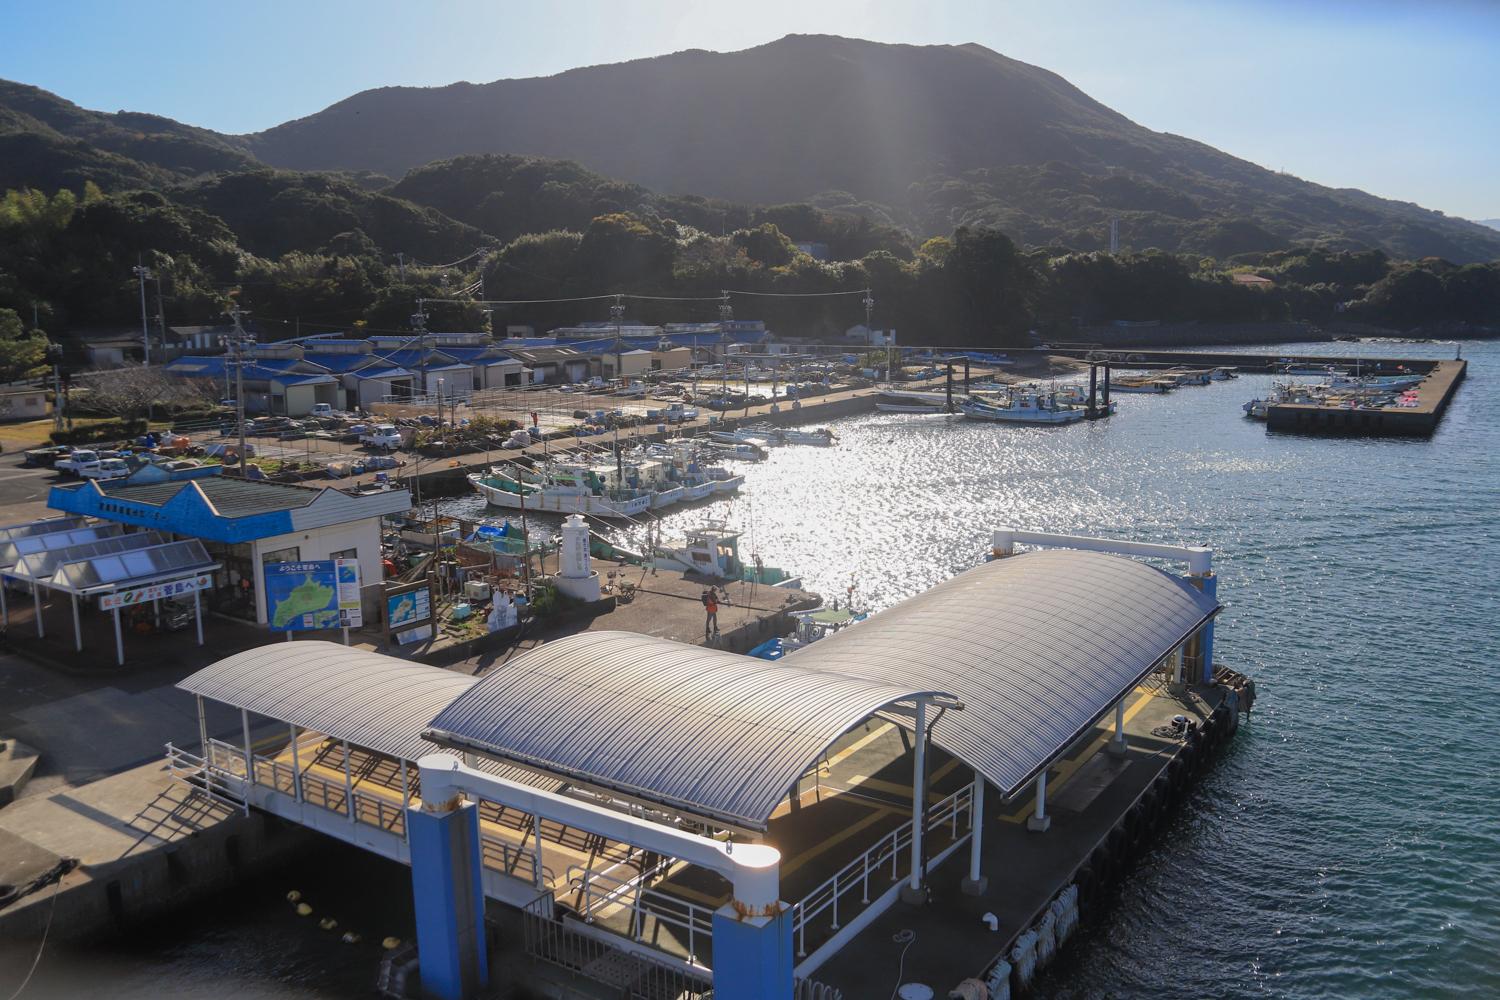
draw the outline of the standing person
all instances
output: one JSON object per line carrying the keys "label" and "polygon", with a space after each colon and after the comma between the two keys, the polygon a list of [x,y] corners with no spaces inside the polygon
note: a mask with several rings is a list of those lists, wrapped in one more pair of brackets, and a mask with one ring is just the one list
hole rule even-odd
{"label": "standing person", "polygon": [[717,620],[718,604],[716,588],[711,587],[703,593],[702,600],[706,609],[705,632],[705,641],[717,635],[719,631]]}

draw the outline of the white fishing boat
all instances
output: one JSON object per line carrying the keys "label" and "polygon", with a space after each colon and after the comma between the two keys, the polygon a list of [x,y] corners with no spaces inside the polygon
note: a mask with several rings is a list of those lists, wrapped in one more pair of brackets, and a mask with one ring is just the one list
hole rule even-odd
{"label": "white fishing boat", "polygon": [[584,486],[544,482],[536,484],[525,483],[492,470],[489,474],[471,473],[467,478],[489,505],[509,509],[567,514],[581,514],[598,517],[632,517],[650,509],[651,493],[606,495],[596,494]]}
{"label": "white fishing boat", "polygon": [[1042,425],[1060,425],[1080,421],[1086,418],[1087,412],[1085,408],[1059,403],[1053,395],[1022,392],[991,400],[972,398],[965,400],[959,407],[965,419],[990,422]]}
{"label": "white fishing boat", "polygon": [[694,573],[713,580],[746,581],[786,589],[801,589],[801,579],[779,568],[764,565],[757,556],[747,565],[739,555],[739,542],[743,532],[728,528],[726,522],[709,520],[700,527],[686,530],[681,541],[659,544],[653,547],[649,564],[653,569]]}

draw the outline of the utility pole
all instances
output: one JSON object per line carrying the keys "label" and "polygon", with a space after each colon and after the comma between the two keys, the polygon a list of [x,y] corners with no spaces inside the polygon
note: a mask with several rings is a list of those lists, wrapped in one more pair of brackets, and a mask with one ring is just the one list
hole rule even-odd
{"label": "utility pole", "polygon": [[140,255],[138,255],[138,265],[131,269],[138,279],[140,300],[144,358],[144,365],[150,367],[150,338],[146,302],[145,282],[147,278],[151,276],[151,271],[140,262]]}
{"label": "utility pole", "polygon": [[[53,368],[54,392],[54,431],[60,431],[64,430],[64,417],[65,401],[62,389],[60,374],[60,369],[63,353],[62,345],[55,342],[49,342],[47,349],[47,356]],[[33,304],[34,313],[35,317],[35,304]]]}
{"label": "utility pole", "polygon": [[427,355],[428,341],[426,327],[425,299],[418,298],[417,303],[417,311],[412,315],[411,320],[412,325],[417,334],[419,353],[419,387],[424,398],[428,393],[427,376]]}
{"label": "utility pole", "polygon": [[622,327],[625,310],[622,294],[616,294],[615,302],[610,309],[616,332],[615,343],[615,377],[624,384],[623,361]]}
{"label": "utility pole", "polygon": [[156,297],[158,338],[160,349],[164,361],[166,354],[166,328],[165,324],[160,270],[152,274],[155,282]]}
{"label": "utility pole", "polygon": [[721,384],[721,393],[727,393],[728,345],[728,332],[729,324],[733,318],[733,310],[729,303],[728,292],[721,289],[721,303],[719,307],[720,327],[720,358],[722,379]]}
{"label": "utility pole", "polygon": [[245,405],[243,386],[243,371],[246,349],[254,344],[254,337],[243,330],[242,317],[247,314],[235,302],[228,311],[234,326],[234,332],[231,344],[234,354],[236,373],[236,389],[235,393],[239,448],[238,452],[240,475],[244,478],[246,462]]}
{"label": "utility pole", "polygon": [[404,285],[406,277],[404,258],[404,253],[398,252],[396,255],[398,259],[398,271],[400,280]]}

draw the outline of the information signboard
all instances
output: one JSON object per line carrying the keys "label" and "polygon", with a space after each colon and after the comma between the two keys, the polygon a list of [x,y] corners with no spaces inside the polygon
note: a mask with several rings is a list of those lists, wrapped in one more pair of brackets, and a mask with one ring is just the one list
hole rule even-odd
{"label": "information signboard", "polygon": [[186,579],[126,589],[101,595],[99,599],[99,607],[104,611],[152,600],[168,598],[207,589],[212,585],[212,574],[204,573]]}
{"label": "information signboard", "polygon": [[333,560],[268,563],[264,567],[268,623],[272,631],[297,631],[336,628],[340,623],[340,614],[337,569]]}

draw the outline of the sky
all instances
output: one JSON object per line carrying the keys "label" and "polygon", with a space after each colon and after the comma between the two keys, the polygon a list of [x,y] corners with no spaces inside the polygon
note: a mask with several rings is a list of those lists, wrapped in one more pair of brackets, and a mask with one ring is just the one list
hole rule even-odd
{"label": "sky", "polygon": [[136,0],[0,0],[0,77],[41,86],[90,109],[148,111],[225,132],[254,132],[311,113],[363,89],[392,85],[430,86],[529,76],[695,48],[728,51],[759,45],[790,33],[825,33],[912,44],[975,43],[1059,73],[1096,99],[1150,128],[1188,136],[1268,167],[1327,185],[1357,188],[1469,218],[1500,218],[1500,113],[1500,0],[913,0],[755,0],[559,0],[531,3],[466,0],[251,0],[247,2]]}

